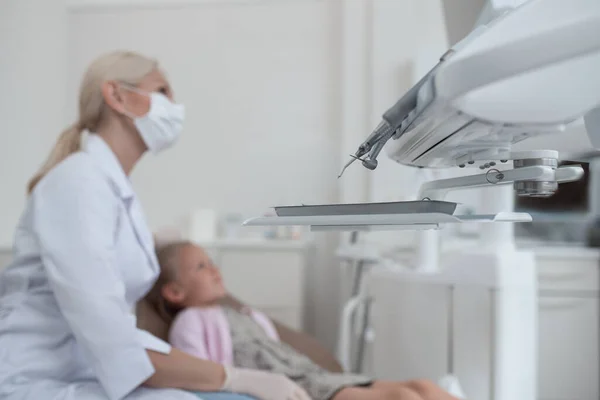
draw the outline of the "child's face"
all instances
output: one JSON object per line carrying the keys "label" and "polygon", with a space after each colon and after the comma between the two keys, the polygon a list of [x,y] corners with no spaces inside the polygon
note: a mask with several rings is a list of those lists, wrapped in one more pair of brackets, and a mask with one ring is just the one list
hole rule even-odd
{"label": "child's face", "polygon": [[164,296],[170,301],[183,307],[202,306],[213,304],[225,296],[226,292],[219,269],[213,263],[206,253],[199,247],[189,245],[180,250],[178,267],[177,272],[177,281],[165,287]]}

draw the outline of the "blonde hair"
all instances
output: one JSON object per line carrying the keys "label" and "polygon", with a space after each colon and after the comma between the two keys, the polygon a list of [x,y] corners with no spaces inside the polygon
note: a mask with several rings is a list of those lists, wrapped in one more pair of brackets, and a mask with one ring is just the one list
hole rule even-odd
{"label": "blonde hair", "polygon": [[95,132],[106,111],[106,106],[102,92],[102,84],[107,81],[112,80],[134,85],[138,85],[143,78],[159,66],[156,61],[139,54],[128,51],[116,51],[97,58],[88,68],[81,83],[79,95],[79,114],[78,121],[61,133],[48,157],[39,170],[28,183],[27,192],[31,193],[39,181],[54,167],[72,154],[80,150],[81,146],[81,134],[84,130]]}
{"label": "blonde hair", "polygon": [[176,281],[178,273],[180,251],[189,246],[195,246],[190,241],[178,241],[163,246],[157,250],[157,257],[160,268],[160,275],[152,288],[145,297],[147,302],[153,307],[158,314],[166,323],[171,324],[181,309],[182,308],[168,302],[161,293],[164,286],[172,282]]}

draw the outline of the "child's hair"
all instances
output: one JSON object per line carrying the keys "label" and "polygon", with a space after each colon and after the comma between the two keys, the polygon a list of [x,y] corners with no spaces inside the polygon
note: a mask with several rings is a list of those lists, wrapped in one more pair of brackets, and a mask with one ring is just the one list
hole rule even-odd
{"label": "child's hair", "polygon": [[193,246],[193,243],[186,241],[179,241],[167,244],[157,249],[157,257],[160,268],[160,273],[158,278],[151,290],[146,294],[146,299],[164,321],[171,324],[181,309],[179,306],[169,303],[162,295],[162,288],[167,284],[176,280],[177,278],[180,251],[187,246]]}

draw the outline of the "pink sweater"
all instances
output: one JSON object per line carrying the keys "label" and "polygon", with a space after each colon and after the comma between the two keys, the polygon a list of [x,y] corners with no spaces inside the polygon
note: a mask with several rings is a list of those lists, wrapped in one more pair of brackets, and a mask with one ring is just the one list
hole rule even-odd
{"label": "pink sweater", "polygon": [[[213,361],[225,365],[233,365],[233,351],[229,324],[222,307],[217,307],[197,308],[199,307],[188,308],[180,312],[173,323],[169,335],[169,341],[175,348],[199,358]],[[255,310],[249,310],[250,314],[253,318],[265,331],[269,337],[275,340],[279,340],[277,332],[271,321],[262,313]]]}

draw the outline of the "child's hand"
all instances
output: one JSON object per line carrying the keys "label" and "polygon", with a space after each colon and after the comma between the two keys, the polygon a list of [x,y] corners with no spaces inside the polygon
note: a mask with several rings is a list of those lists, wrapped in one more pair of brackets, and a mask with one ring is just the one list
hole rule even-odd
{"label": "child's hand", "polygon": [[311,400],[307,393],[299,386],[294,382],[282,374],[277,374],[259,370],[234,368],[225,366],[226,375],[227,375],[223,390],[238,393],[247,394],[256,397],[261,400]]}

